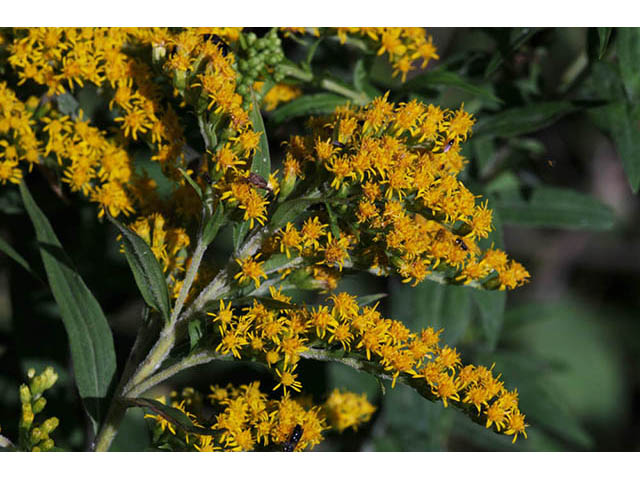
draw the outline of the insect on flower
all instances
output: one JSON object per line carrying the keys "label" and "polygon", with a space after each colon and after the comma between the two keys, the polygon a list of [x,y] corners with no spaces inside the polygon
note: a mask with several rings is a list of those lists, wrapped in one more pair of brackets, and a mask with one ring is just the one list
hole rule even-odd
{"label": "insect on flower", "polygon": [[292,452],[295,448],[300,440],[302,436],[303,432],[302,426],[298,424],[294,428],[288,441],[283,444],[283,452]]}
{"label": "insect on flower", "polygon": [[222,38],[215,34],[208,34],[204,36],[204,40],[209,40],[213,43],[217,45],[218,45],[223,56],[225,58],[230,50],[229,46]]}
{"label": "insect on flower", "polygon": [[456,237],[455,242],[463,251],[468,251],[469,249],[468,247],[462,239]]}
{"label": "insect on flower", "polygon": [[267,190],[272,193],[273,193],[272,189],[269,186],[267,181],[261,176],[253,172],[251,172],[247,178],[246,182],[251,184],[256,187],[262,189]]}
{"label": "insect on flower", "polygon": [[448,140],[445,145],[443,149],[443,153],[445,153],[449,151],[454,144],[454,140],[453,138],[449,140]]}

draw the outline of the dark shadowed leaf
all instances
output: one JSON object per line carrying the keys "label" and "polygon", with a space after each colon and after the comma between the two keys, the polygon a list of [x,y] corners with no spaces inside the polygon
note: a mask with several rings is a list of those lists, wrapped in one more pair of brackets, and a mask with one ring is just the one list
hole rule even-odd
{"label": "dark shadowed leaf", "polygon": [[591,196],[566,189],[551,187],[537,187],[527,200],[515,192],[511,195],[502,195],[493,201],[492,205],[498,212],[502,221],[506,223],[532,227],[551,227],[594,231],[611,229],[614,224],[615,218],[612,209]]}
{"label": "dark shadowed leaf", "polygon": [[434,69],[417,76],[408,81],[404,86],[406,90],[411,92],[416,91],[422,91],[426,89],[430,89],[436,87],[454,87],[476,96],[493,102],[502,103],[500,99],[494,95],[490,89],[481,87],[476,84],[466,80],[460,75],[456,73],[442,69]]}
{"label": "dark shadowed leaf", "polygon": [[319,94],[304,95],[290,102],[275,110],[272,114],[272,120],[278,124],[296,117],[317,114],[323,114],[332,113],[336,107],[344,104],[349,100],[344,97],[339,95],[328,93],[317,93]]}
{"label": "dark shadowed leaf", "polygon": [[621,160],[631,188],[634,193],[638,192],[640,188],[640,108],[636,104],[635,108],[625,102],[617,102],[604,107],[593,109],[591,113],[595,121],[604,129],[609,132],[612,137]]}
{"label": "dark shadowed leaf", "polygon": [[473,132],[475,137],[485,136],[508,137],[521,135],[537,131],[552,124],[565,115],[578,109],[571,102],[563,101],[557,102],[545,102],[507,110],[492,116],[484,115],[477,123],[474,127]]}
{"label": "dark shadowed leaf", "polygon": [[122,238],[125,250],[125,255],[132,271],[137,285],[146,303],[151,307],[160,312],[166,322],[168,322],[170,317],[170,304],[169,295],[165,279],[162,270],[149,245],[139,236],[134,232],[110,216],[109,218],[119,230],[122,234]]}
{"label": "dark shadowed leaf", "polygon": [[216,432],[212,430],[196,426],[185,413],[177,409],[163,404],[155,400],[144,398],[126,398],[121,401],[128,406],[146,408],[150,410],[156,415],[158,415],[170,423],[186,432],[201,435],[212,435]]}
{"label": "dark shadowed leaf", "polygon": [[491,350],[495,349],[502,329],[503,320],[506,302],[506,292],[502,291],[492,291],[471,289],[471,295],[480,312],[480,320],[488,345]]}
{"label": "dark shadowed leaf", "polygon": [[21,182],[20,189],[24,204],[34,226],[48,280],[55,300],[58,306],[68,336],[76,381],[79,393],[91,418],[95,433],[104,413],[102,407],[116,370],[116,360],[112,334],[105,316],[99,304],[71,263],[45,215],[36,204],[24,182]]}
{"label": "dark shadowed leaf", "polygon": [[602,59],[606,52],[609,41],[611,35],[612,27],[597,27],[598,36],[599,40],[599,44],[598,59]]}
{"label": "dark shadowed leaf", "polygon": [[26,260],[10,245],[0,236],[0,250],[19,264],[28,272],[35,278],[41,282],[44,283],[41,279],[33,270]]}
{"label": "dark shadowed leaf", "polygon": [[618,28],[616,39],[616,50],[620,67],[621,75],[629,99],[631,102],[640,100],[640,76],[638,72],[638,67],[640,64],[640,28]]}

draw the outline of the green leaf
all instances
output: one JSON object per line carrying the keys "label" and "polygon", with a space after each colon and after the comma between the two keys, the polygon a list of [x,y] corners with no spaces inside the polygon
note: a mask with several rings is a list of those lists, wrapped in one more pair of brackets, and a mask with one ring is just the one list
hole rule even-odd
{"label": "green leaf", "polygon": [[58,109],[63,115],[67,115],[74,116],[79,106],[79,103],[72,94],[68,93],[62,93],[64,94],[57,95],[56,98]]}
{"label": "green leaf", "polygon": [[263,271],[268,275],[280,269],[284,266],[290,263],[292,260],[285,255],[287,254],[273,254],[267,259],[263,265]]}
{"label": "green leaf", "polygon": [[272,118],[274,122],[279,123],[301,116],[305,116],[313,114],[324,114],[333,113],[336,107],[344,104],[349,100],[344,97],[336,94],[328,93],[318,93],[316,94],[304,95],[276,109],[272,114]]}
{"label": "green leaf", "polygon": [[185,169],[179,167],[178,169],[179,171],[185,179],[192,187],[196,192],[199,198],[202,199],[203,193],[202,195],[202,191],[200,187],[191,177],[186,171]]}
{"label": "green leaf", "polygon": [[634,193],[638,192],[640,188],[640,107],[636,105],[634,109],[626,103],[621,102],[617,102],[604,107],[594,109],[591,113],[597,123],[609,132],[615,144],[617,152],[620,157],[631,188]]}
{"label": "green leaf", "polygon": [[268,297],[262,296],[245,296],[237,299],[233,299],[233,303],[235,306],[244,305],[252,305],[254,300],[257,300],[269,309],[276,310],[298,310],[303,308],[303,306],[292,303],[288,303]]}
{"label": "green leaf", "polygon": [[441,403],[432,403],[426,401],[412,389],[404,385],[398,385],[393,389],[388,389],[384,398],[383,410],[382,414],[385,420],[381,434],[384,439],[376,439],[376,450],[381,451],[445,451],[447,446],[447,438],[452,425],[453,413],[450,409],[444,409]]}
{"label": "green leaf", "polygon": [[516,108],[509,109],[492,116],[485,115],[482,119],[478,121],[472,133],[476,137],[486,136],[507,137],[511,137],[525,134],[537,131],[552,124],[566,114],[576,111],[578,108],[570,102],[564,101],[558,101],[556,102],[544,102]]}
{"label": "green leaf", "polygon": [[468,293],[471,289],[458,286],[444,285],[433,282],[425,281],[412,288],[394,281],[391,287],[391,316],[402,321],[410,328],[415,331],[431,326],[435,329],[444,328],[441,338],[444,344],[454,346],[466,332],[471,320],[471,299]]}
{"label": "green leaf", "polygon": [[234,252],[238,252],[249,230],[250,222],[248,219],[247,221],[237,222],[233,224],[232,235],[232,239],[234,248]]}
{"label": "green leaf", "polygon": [[76,381],[80,395],[91,418],[95,433],[104,413],[101,407],[108,391],[116,370],[116,361],[112,333],[101,307],[78,273],[71,265],[71,261],[65,253],[48,220],[33,199],[24,181],[20,185],[20,190],[24,204],[34,226],[48,280],[55,300],[58,306],[68,336]]}
{"label": "green leaf", "polygon": [[357,302],[360,307],[366,306],[374,303],[383,298],[387,297],[389,295],[386,293],[377,293],[379,294],[374,294],[362,296],[357,297]]}
{"label": "green leaf", "polygon": [[597,231],[612,229],[615,221],[614,213],[610,208],[591,196],[563,188],[547,187],[538,187],[533,192],[528,200],[516,195],[503,195],[496,197],[492,204],[504,223],[519,225],[529,227],[551,227],[569,229]]}
{"label": "green leaf", "polygon": [[376,88],[369,82],[367,70],[364,59],[359,59],[356,63],[354,70],[353,79],[354,85],[357,90],[364,93],[371,99],[382,95],[379,89]]}
{"label": "green leaf", "polygon": [[640,63],[640,28],[617,28],[616,50],[620,67],[621,75],[628,97],[632,102],[640,100],[640,76],[638,70]]}
{"label": "green leaf", "polygon": [[610,27],[597,27],[598,36],[599,40],[599,46],[598,59],[602,59],[604,56],[610,39],[612,28]]}
{"label": "green leaf", "polygon": [[309,207],[314,204],[322,202],[322,199],[316,198],[309,198],[307,199],[301,198],[284,201],[281,205],[279,205],[271,218],[270,225],[271,231],[275,231],[285,226],[289,222],[293,222]]}
{"label": "green leaf", "polygon": [[0,236],[0,250],[19,264],[28,272],[35,278],[44,284],[42,280],[33,270],[25,259],[9,244]]}
{"label": "green leaf", "polygon": [[202,235],[202,240],[205,245],[209,245],[216,237],[221,227],[225,224],[227,219],[224,213],[224,209],[222,203],[219,203],[214,213],[207,221],[204,227]]}
{"label": "green leaf", "polygon": [[164,275],[161,267],[148,244],[136,233],[108,215],[110,221],[118,228],[121,233],[125,250],[125,255],[132,271],[136,283],[146,303],[151,307],[160,312],[165,322],[169,322],[170,316],[170,303],[169,294]]}
{"label": "green leaf", "polygon": [[337,217],[333,209],[328,202],[324,202],[329,218],[329,223],[330,229],[332,233],[335,238],[340,238],[340,231]]}
{"label": "green leaf", "polygon": [[216,431],[194,425],[187,415],[180,410],[163,404],[155,400],[144,398],[126,398],[121,401],[128,406],[144,408],[151,410],[154,414],[158,415],[187,433],[191,433],[199,435],[213,435]]}
{"label": "green leaf", "polygon": [[476,96],[493,102],[502,103],[502,100],[495,96],[493,92],[489,89],[480,87],[475,84],[468,81],[458,74],[441,68],[430,70],[411,79],[404,85],[404,89],[408,91],[422,91],[436,87],[454,87]]}
{"label": "green leaf", "polygon": [[539,28],[533,28],[525,27],[527,28],[513,29],[510,41],[506,48],[502,48],[495,53],[487,66],[485,70],[485,77],[489,77],[501,67],[505,60],[512,56],[517,50],[540,30]]}
{"label": "green leaf", "polygon": [[268,139],[263,120],[260,111],[260,105],[256,98],[255,92],[252,91],[252,109],[249,115],[254,131],[260,133],[260,137],[258,147],[256,150],[251,166],[251,172],[261,176],[263,179],[268,180],[271,170],[271,166]]}
{"label": "green leaf", "polygon": [[193,351],[199,341],[203,336],[203,332],[201,323],[201,319],[197,317],[194,317],[189,320],[188,327],[188,333],[190,344],[190,350]]}
{"label": "green leaf", "polygon": [[500,337],[502,328],[506,302],[506,292],[502,291],[492,291],[472,289],[471,296],[479,309],[481,325],[487,341],[490,350],[494,350]]}

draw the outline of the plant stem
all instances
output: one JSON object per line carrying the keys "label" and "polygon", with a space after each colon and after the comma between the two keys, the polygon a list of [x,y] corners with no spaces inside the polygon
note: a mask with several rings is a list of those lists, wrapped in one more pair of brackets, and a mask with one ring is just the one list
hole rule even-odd
{"label": "plant stem", "polygon": [[201,262],[208,245],[203,242],[202,238],[202,234],[200,234],[196,248],[192,256],[191,262],[186,274],[185,279],[181,288],[173,310],[170,321],[170,326],[175,326],[175,324],[181,311],[189,291],[197,274]]}
{"label": "plant stem", "polygon": [[184,370],[195,366],[207,363],[214,360],[227,360],[232,358],[232,354],[218,354],[214,352],[205,351],[194,354],[188,356],[171,366],[151,376],[131,389],[126,396],[136,398],[156,385]]}
{"label": "plant stem", "polygon": [[309,83],[315,82],[319,87],[331,92],[337,93],[351,99],[358,105],[365,105],[370,100],[366,94],[359,92],[326,77],[316,77],[312,72],[301,69],[295,65],[287,64],[280,67],[285,74],[287,75]]}

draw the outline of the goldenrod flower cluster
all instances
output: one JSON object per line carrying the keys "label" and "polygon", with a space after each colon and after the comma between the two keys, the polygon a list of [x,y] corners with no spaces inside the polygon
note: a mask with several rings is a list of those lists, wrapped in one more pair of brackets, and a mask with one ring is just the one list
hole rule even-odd
{"label": "goldenrod flower cluster", "polygon": [[[281,287],[333,290],[344,270],[365,270],[382,275],[397,274],[413,286],[425,279],[491,289],[512,289],[525,283],[530,276],[524,267],[496,248],[482,249],[478,244],[492,229],[492,211],[457,178],[466,163],[460,152],[476,119],[463,109],[449,110],[414,100],[398,104],[388,101],[388,93],[363,107],[340,106],[332,116],[309,120],[311,134],[292,136],[286,144],[281,172],[256,171],[252,163],[263,134],[252,121],[262,102],[268,110],[301,94],[302,90],[282,83],[284,54],[275,28],[261,39],[237,29],[97,28],[35,28],[6,30],[3,47],[19,84],[41,93],[22,102],[6,83],[0,83],[0,184],[17,183],[34,164],[58,170],[63,183],[99,206],[98,216],[133,216],[128,226],[148,243],[164,272],[173,298],[180,298],[185,267],[195,263],[198,277],[187,298],[187,316],[175,315],[177,323],[218,301],[203,341],[220,355],[259,361],[271,368],[284,395],[279,401],[270,400],[257,383],[240,387],[211,388],[215,420],[205,423],[197,410],[198,396],[189,390],[171,403],[199,425],[215,430],[214,435],[183,434],[183,448],[202,450],[249,450],[296,440],[295,449],[311,448],[321,441],[328,422],[340,431],[369,420],[374,409],[363,397],[334,391],[323,408],[309,406],[288,396],[303,389],[295,369],[302,357],[339,361],[347,356],[366,371],[410,384],[428,398],[453,405],[502,434],[526,436],[524,416],[519,412],[517,391],[509,391],[490,368],[462,364],[457,350],[439,344],[440,331],[411,332],[400,322],[383,317],[376,307],[360,306],[356,298],[344,292],[330,296],[328,305],[295,306]],[[420,60],[422,68],[438,55],[422,28],[337,28],[310,32],[338,36],[342,42],[357,36],[381,55],[386,54],[403,81]],[[216,275],[214,294],[206,300],[209,264],[188,257],[202,214],[217,213],[253,242],[238,240],[232,261]],[[33,448],[48,449],[54,445],[48,435],[58,423],[52,418],[30,431],[36,406],[45,401],[24,386],[23,423]],[[108,119],[92,119],[74,105],[73,93],[87,85],[103,98]],[[139,164],[133,152],[142,152],[158,166],[171,187],[166,194]],[[177,437],[174,426],[157,415],[159,434]],[[265,294],[268,286],[272,303],[254,299],[251,305],[238,299]],[[197,126],[201,138],[192,143],[187,125]],[[285,28],[285,35],[307,32]]]}
{"label": "goldenrod flower cluster", "polygon": [[386,27],[338,27],[336,32],[343,44],[347,41],[348,36],[356,36],[368,39],[377,46],[377,55],[382,55],[386,53],[393,67],[394,77],[400,74],[403,83],[406,79],[407,73],[415,69],[414,62],[421,61],[420,68],[425,68],[431,60],[439,59],[431,37],[427,37],[425,29],[418,27],[408,28]]}
{"label": "goldenrod flower cluster", "polygon": [[[3,186],[8,182],[19,184],[22,178],[22,171],[18,165],[22,162],[30,172],[33,166],[39,162],[39,153],[41,146],[35,134],[33,127],[34,121],[32,113],[23,102],[18,99],[13,91],[9,88],[5,82],[0,82],[0,182]],[[37,99],[33,98],[28,102],[31,106]]]}
{"label": "goldenrod flower cluster", "polygon": [[[291,300],[281,292],[271,287],[271,294],[284,308],[269,308],[262,302],[254,300],[252,305],[241,310],[220,299],[220,309],[210,313],[217,333],[212,335],[216,352],[240,359],[252,359],[268,365],[274,372],[278,382],[274,390],[281,388],[285,394],[292,390],[300,392],[303,387],[295,370],[300,358],[338,359],[336,352],[341,351],[361,361],[363,370],[370,370],[390,378],[394,387],[399,377],[431,399],[441,399],[446,408],[450,403],[466,411],[471,416],[486,421],[486,427],[510,435],[526,434],[524,416],[519,412],[517,391],[508,391],[492,370],[482,366],[463,365],[459,353],[453,348],[438,344],[442,330],[436,331],[430,327],[418,333],[411,332],[399,321],[382,317],[376,307],[359,306],[355,297],[343,292],[329,296],[329,304],[312,307],[286,307]],[[334,394],[328,403],[338,429],[342,430],[358,420],[340,412],[341,408],[360,411],[365,418],[372,412],[355,407],[359,402],[355,399]]]}
{"label": "goldenrod flower cluster", "polygon": [[32,451],[36,452],[43,451],[49,451],[53,449],[55,445],[53,439],[50,438],[50,434],[56,429],[59,424],[59,420],[55,417],[51,417],[38,423],[35,422],[35,416],[43,411],[47,402],[43,395],[45,391],[51,388],[57,380],[58,376],[51,367],[47,367],[41,374],[35,376],[35,370],[31,368],[28,372],[28,376],[30,380],[29,385],[24,384],[20,386],[20,398],[22,406],[22,412],[19,427],[19,444],[21,450]]}
{"label": "goldenrod flower cluster", "polygon": [[347,264],[363,266],[379,274],[397,273],[415,285],[434,273],[452,283],[479,284],[486,288],[512,289],[526,282],[529,275],[522,265],[495,249],[481,250],[476,241],[487,237],[492,228],[492,211],[457,178],[466,162],[460,153],[460,144],[469,136],[474,118],[462,109],[452,111],[415,101],[394,105],[384,95],[363,108],[341,107],[333,117],[312,120],[315,127],[313,135],[292,137],[287,146],[282,189],[286,193],[298,180],[308,179],[308,189],[318,188],[337,220],[332,220],[330,210],[323,220],[314,217],[298,227],[290,223],[278,234],[282,251],[289,257],[300,255],[319,265],[341,269]]}
{"label": "goldenrod flower cluster", "polygon": [[183,412],[195,426],[212,430],[210,435],[182,431],[161,415],[149,414],[145,417],[156,419],[155,444],[169,443],[181,449],[203,451],[232,451],[281,450],[291,442],[294,429],[300,433],[290,446],[293,451],[312,449],[324,439],[324,433],[333,427],[341,431],[350,427],[354,429],[369,420],[375,408],[366,400],[366,396],[345,392],[334,391],[323,405],[313,406],[307,398],[294,398],[287,392],[278,399],[272,399],[261,390],[259,381],[235,387],[230,384],[225,387],[212,384],[208,395],[209,405],[205,405],[200,393],[188,387],[179,394],[175,391],[171,393],[171,406]]}

